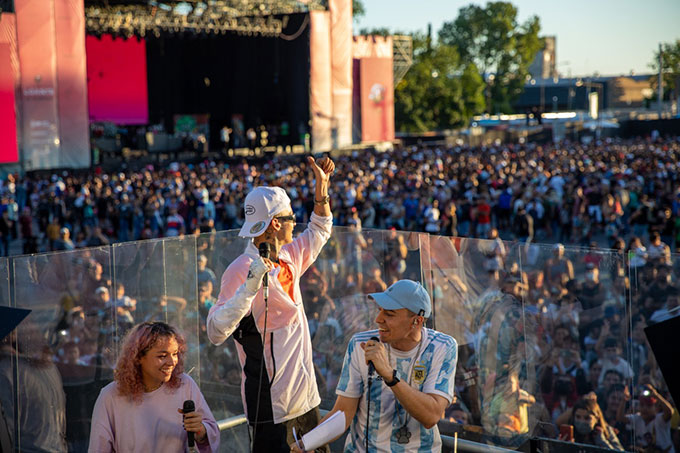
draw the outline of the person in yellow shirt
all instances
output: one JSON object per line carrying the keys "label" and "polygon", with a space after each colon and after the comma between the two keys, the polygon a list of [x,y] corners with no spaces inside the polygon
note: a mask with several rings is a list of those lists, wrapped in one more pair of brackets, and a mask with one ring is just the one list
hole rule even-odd
{"label": "person in yellow shirt", "polygon": [[55,245],[60,236],[60,225],[57,218],[55,216],[46,228],[46,236],[48,240],[49,250],[52,251],[55,249]]}

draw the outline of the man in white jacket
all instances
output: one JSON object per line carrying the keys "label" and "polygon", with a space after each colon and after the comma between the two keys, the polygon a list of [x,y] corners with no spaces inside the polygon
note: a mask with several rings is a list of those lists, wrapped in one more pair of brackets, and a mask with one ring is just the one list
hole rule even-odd
{"label": "man in white jacket", "polygon": [[[314,211],[304,232],[293,240],[295,220],[290,201],[285,191],[278,187],[257,187],[248,194],[244,204],[245,222],[240,231],[239,236],[252,238],[243,254],[231,263],[222,276],[220,293],[216,305],[212,307],[207,319],[208,336],[213,344],[220,345],[230,336],[234,336],[242,370],[242,396],[244,406],[252,432],[252,452],[288,452],[294,426],[298,433],[308,431],[318,423],[320,400],[313,367],[311,340],[299,286],[300,277],[314,262],[331,234],[332,220],[328,192],[329,178],[335,167],[331,159],[325,158],[316,161],[309,156],[308,165],[314,171],[315,185]],[[263,242],[270,245],[270,259],[259,257],[258,248]],[[262,280],[267,273],[269,282],[268,295],[266,303]]]}

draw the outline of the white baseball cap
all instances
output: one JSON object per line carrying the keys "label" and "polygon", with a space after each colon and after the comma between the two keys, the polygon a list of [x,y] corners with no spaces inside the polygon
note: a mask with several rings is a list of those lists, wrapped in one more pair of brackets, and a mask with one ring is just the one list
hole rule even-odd
{"label": "white baseball cap", "polygon": [[291,209],[291,201],[284,189],[277,187],[273,187],[261,186],[254,189],[247,195],[244,203],[245,221],[239,233],[239,237],[256,237],[262,234],[269,225],[274,216],[288,209]]}

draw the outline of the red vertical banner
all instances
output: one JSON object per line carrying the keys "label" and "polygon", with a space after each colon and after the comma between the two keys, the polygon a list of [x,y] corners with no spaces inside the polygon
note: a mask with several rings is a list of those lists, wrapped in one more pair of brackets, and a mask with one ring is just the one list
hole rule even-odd
{"label": "red vertical banner", "polygon": [[15,0],[15,10],[17,25],[17,45],[21,70],[22,118],[22,148],[24,168],[28,170],[55,168],[59,166],[59,155],[60,139],[56,96],[57,90],[54,0]]}
{"label": "red vertical banner", "polygon": [[360,59],[361,122],[362,132],[362,142],[388,141],[394,140],[394,93],[392,59],[371,57]]}
{"label": "red vertical banner", "polygon": [[17,120],[17,110],[16,96],[19,85],[19,64],[16,43],[16,21],[14,13],[0,13],[0,119],[0,163],[18,163]]}
{"label": "red vertical banner", "polygon": [[110,121],[119,124],[148,124],[148,100],[146,60],[146,42],[135,38],[127,39],[115,39],[109,34],[105,34],[98,38],[90,35],[86,37],[87,60],[87,90],[90,121]]}
{"label": "red vertical banner", "polygon": [[61,145],[60,152],[59,167],[86,168],[90,166],[89,131],[87,96],[86,51],[85,42],[85,16],[83,0],[54,0],[57,73],[57,88],[59,131]]}
{"label": "red vertical banner", "polygon": [[4,68],[0,72],[0,117],[2,120],[0,122],[0,163],[16,163],[18,160],[17,135],[17,129],[15,107],[15,87],[13,71],[9,70],[5,70],[5,68],[11,68],[11,49],[9,44],[5,43],[0,43],[0,68]]}
{"label": "red vertical banner", "polygon": [[310,113],[312,124],[312,150],[317,151],[326,151],[332,149],[331,124],[333,115],[331,61],[330,26],[330,17],[328,11],[310,11]]}
{"label": "red vertical banner", "polygon": [[344,147],[352,144],[352,88],[353,84],[352,63],[352,0],[329,0],[329,8],[331,20],[330,29],[331,43],[332,89],[333,114],[332,123],[334,142],[334,147]]}

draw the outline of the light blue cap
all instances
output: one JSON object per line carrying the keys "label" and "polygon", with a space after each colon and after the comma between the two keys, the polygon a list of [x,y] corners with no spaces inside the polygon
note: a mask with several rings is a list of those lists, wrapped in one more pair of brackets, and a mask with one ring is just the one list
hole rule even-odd
{"label": "light blue cap", "polygon": [[386,310],[395,310],[405,308],[416,314],[429,318],[431,313],[431,302],[429,294],[421,284],[411,280],[406,279],[395,282],[386,291],[379,293],[371,293],[368,297],[374,300],[382,308]]}

